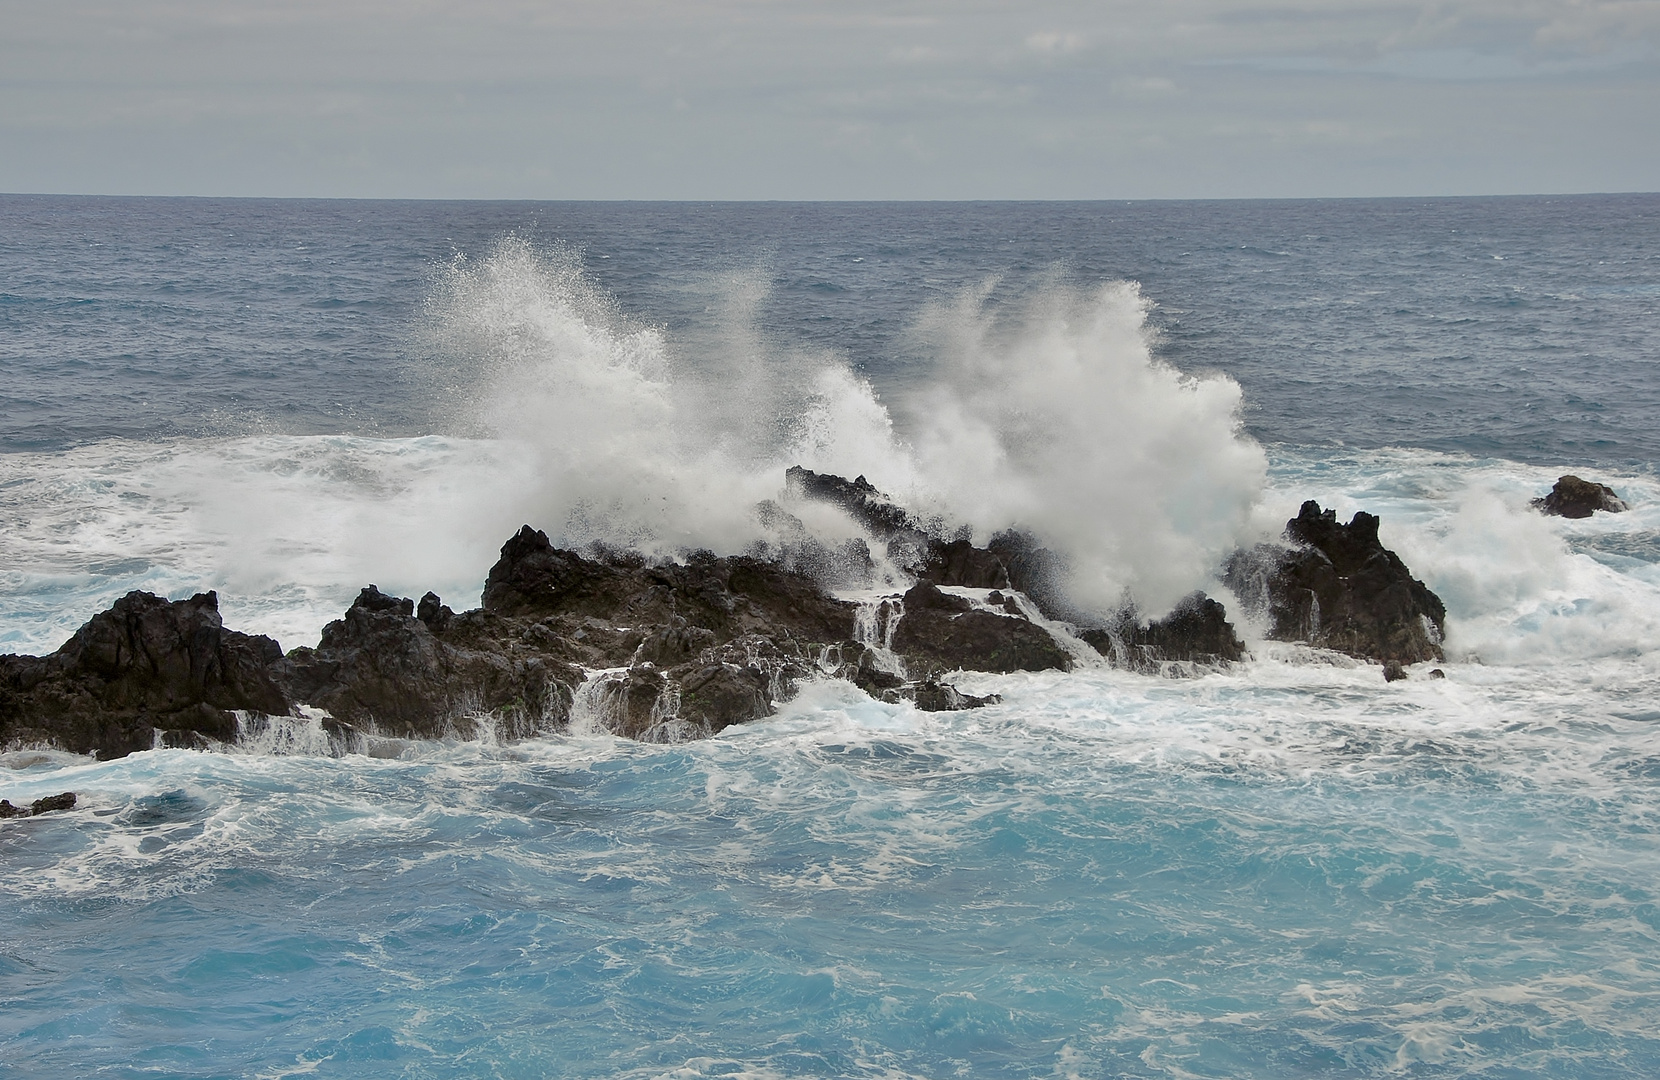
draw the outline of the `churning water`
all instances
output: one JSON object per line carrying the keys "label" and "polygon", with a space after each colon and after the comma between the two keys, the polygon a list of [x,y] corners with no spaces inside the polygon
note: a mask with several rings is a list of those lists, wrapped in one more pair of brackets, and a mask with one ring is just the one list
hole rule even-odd
{"label": "churning water", "polygon": [[[787,464],[866,476],[913,507],[981,535],[1018,522],[1071,554],[1084,602],[1158,608],[1199,587],[1231,547],[1273,535],[1304,498],[1383,517],[1382,538],[1448,603],[1447,678],[1385,684],[1375,667],[1256,639],[1251,663],[1185,681],[1101,669],[962,679],[1003,704],[953,715],[882,704],[835,680],[811,685],[774,718],[695,743],[645,746],[587,732],[514,744],[433,741],[332,758],[304,721],[217,755],[165,749],[107,763],[25,748],[0,756],[0,796],[17,802],[74,789],[80,808],[0,827],[0,1077],[1322,1076],[1653,1077],[1660,1066],[1660,196],[1291,203],[791,206],[420,204],[1,198],[0,648],[46,652],[121,592],[220,590],[227,625],[308,645],[364,583],[471,607],[498,545],[525,521],[564,539],[739,551],[759,535],[752,505],[779,493]],[[1634,510],[1575,522],[1539,517],[1526,504],[1567,470],[1611,483]]]}

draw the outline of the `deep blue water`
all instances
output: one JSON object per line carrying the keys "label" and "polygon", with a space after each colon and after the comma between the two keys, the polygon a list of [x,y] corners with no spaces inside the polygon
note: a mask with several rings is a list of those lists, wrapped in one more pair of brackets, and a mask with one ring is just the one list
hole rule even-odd
{"label": "deep blue water", "polygon": [[409,329],[440,268],[460,252],[477,256],[504,232],[580,247],[592,278],[630,314],[686,335],[703,326],[720,276],[746,274],[770,286],[757,314],[762,330],[784,344],[832,349],[894,393],[928,377],[929,363],[904,338],[920,307],[997,275],[1008,301],[1058,276],[1086,284],[1131,278],[1154,300],[1161,355],[1185,370],[1224,370],[1246,388],[1250,430],[1266,442],[1420,447],[1546,464],[1646,465],[1660,457],[1660,319],[1660,195],[1564,197],[1139,203],[789,204],[454,203],[0,196],[0,359],[11,377],[0,415],[0,447],[50,449],[113,435],[138,438],[242,432],[267,423],[292,433],[412,434],[445,428]]}
{"label": "deep blue water", "polygon": [[[786,452],[822,453],[917,495],[943,491],[977,528],[1014,506],[1136,591],[1187,583],[1172,565],[1272,534],[1303,498],[1383,516],[1383,538],[1448,603],[1447,679],[1384,683],[1377,668],[1254,636],[1251,662],[1195,680],[1105,670],[962,679],[1004,704],[964,714],[924,714],[821,681],[768,720],[680,746],[634,745],[589,728],[512,745],[457,739],[334,757],[305,720],[213,753],[161,750],[103,763],[31,747],[0,748],[0,799],[78,791],[75,812],[0,824],[0,1077],[1651,1077],[1660,1074],[1660,266],[1660,195],[1258,203],[790,205],[356,203],[0,197],[0,648],[45,652],[122,591],[219,589],[228,624],[305,645],[365,581],[469,606],[496,547],[517,524],[636,528],[636,510],[687,492],[653,538],[741,543],[723,506],[764,494]],[[1614,484],[1633,509],[1574,523],[1535,515],[1526,504],[1570,468]]]}

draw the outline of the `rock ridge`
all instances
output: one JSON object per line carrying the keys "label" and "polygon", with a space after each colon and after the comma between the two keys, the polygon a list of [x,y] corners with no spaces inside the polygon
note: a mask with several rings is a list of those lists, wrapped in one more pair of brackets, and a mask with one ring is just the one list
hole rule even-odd
{"label": "rock ridge", "polygon": [[[770,715],[808,679],[840,676],[880,698],[934,710],[981,707],[997,700],[963,693],[947,680],[951,673],[1061,670],[1096,661],[1151,674],[1192,675],[1248,659],[1221,602],[1196,592],[1162,619],[1146,620],[1131,606],[1100,617],[1075,611],[1064,596],[1065,562],[1027,533],[1007,530],[983,546],[912,516],[869,483],[795,469],[786,476],[787,497],[833,502],[853,517],[870,539],[823,545],[776,502],[756,510],[784,540],[783,547],[722,556],[693,550],[671,560],[597,546],[580,551],[561,548],[528,524],[505,542],[483,585],[480,607],[456,613],[431,591],[417,601],[365,586],[342,617],[324,627],[317,644],[283,652],[274,640],[224,629],[214,592],[174,601],[135,591],[95,616],[48,657],[0,656],[0,747],[42,744],[109,757],[159,747],[213,747],[285,716],[318,723],[339,741],[470,736],[486,729],[504,740],[577,728],[648,740],[692,739]],[[1440,657],[1441,602],[1377,541],[1377,518],[1361,512],[1346,526],[1311,501],[1286,527],[1286,544],[1237,554],[1228,566],[1230,586],[1268,611],[1274,635],[1399,664]],[[913,582],[899,590],[874,589],[872,544],[906,561]],[[826,578],[860,587],[838,595]]]}

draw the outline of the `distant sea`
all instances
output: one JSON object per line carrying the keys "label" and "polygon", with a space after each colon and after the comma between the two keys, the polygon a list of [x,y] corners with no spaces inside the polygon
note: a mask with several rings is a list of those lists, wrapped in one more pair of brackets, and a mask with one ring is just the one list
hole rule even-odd
{"label": "distant sea", "polygon": [[[76,811],[0,823],[0,1077],[1655,1077],[1660,1061],[1660,195],[1252,202],[811,204],[463,203],[0,197],[0,651],[46,653],[125,591],[218,592],[227,625],[303,646],[366,584],[470,608],[501,542],[526,522],[565,542],[742,551],[756,499],[780,494],[787,464],[865,476],[900,500],[979,535],[1020,524],[1071,554],[1088,598],[1158,611],[1198,587],[1230,603],[1253,659],[1185,680],[1105,669],[960,678],[1001,705],[941,715],[880,703],[838,680],[811,684],[774,717],[699,742],[646,746],[587,731],[520,742],[436,741],[377,758],[251,739],[217,753],[161,749],[106,763],[27,746],[0,751],[0,799],[78,792]],[[1263,637],[1211,574],[1232,548],[1273,537],[1304,499],[1382,517],[1382,539],[1447,603],[1446,678],[1385,683],[1377,667]],[[1567,472],[1611,484],[1633,509],[1575,522],[1527,506]]]}

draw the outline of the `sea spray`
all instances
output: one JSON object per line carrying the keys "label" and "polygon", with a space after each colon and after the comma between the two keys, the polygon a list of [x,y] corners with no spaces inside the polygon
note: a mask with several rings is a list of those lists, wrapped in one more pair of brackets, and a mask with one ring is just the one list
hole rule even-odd
{"label": "sea spray", "polygon": [[926,312],[917,330],[939,356],[934,378],[920,398],[914,437],[919,468],[939,506],[973,525],[982,537],[1016,524],[1062,552],[1070,563],[1072,598],[1088,609],[1111,610],[1129,594],[1150,614],[1161,614],[1206,579],[1237,542],[1265,482],[1266,455],[1240,428],[1240,387],[1226,376],[1191,377],[1157,360],[1147,323],[1148,303],[1134,283],[1119,282],[1084,291],[1053,281],[1013,315],[997,318],[990,305],[994,282]]}
{"label": "sea spray", "polygon": [[1267,468],[1262,450],[1240,431],[1240,388],[1225,376],[1190,377],[1156,360],[1143,297],[1132,283],[1116,283],[1085,292],[1054,280],[1006,320],[989,313],[990,283],[922,314],[915,333],[935,356],[933,381],[908,419],[909,442],[870,386],[834,357],[770,348],[752,326],[762,287],[753,276],[729,278],[719,334],[709,355],[681,356],[661,329],[639,326],[594,288],[569,250],[538,251],[521,238],[508,237],[481,260],[453,263],[427,307],[432,339],[473,380],[468,403],[479,423],[534,464],[534,479],[517,503],[523,514],[573,545],[596,540],[669,554],[691,546],[736,552],[757,539],[754,504],[777,494],[779,473],[791,464],[869,478],[933,519],[970,525],[983,536],[1017,525],[1064,553],[1080,604],[1109,611],[1131,593],[1148,613],[1159,613],[1205,581],[1240,535]]}

